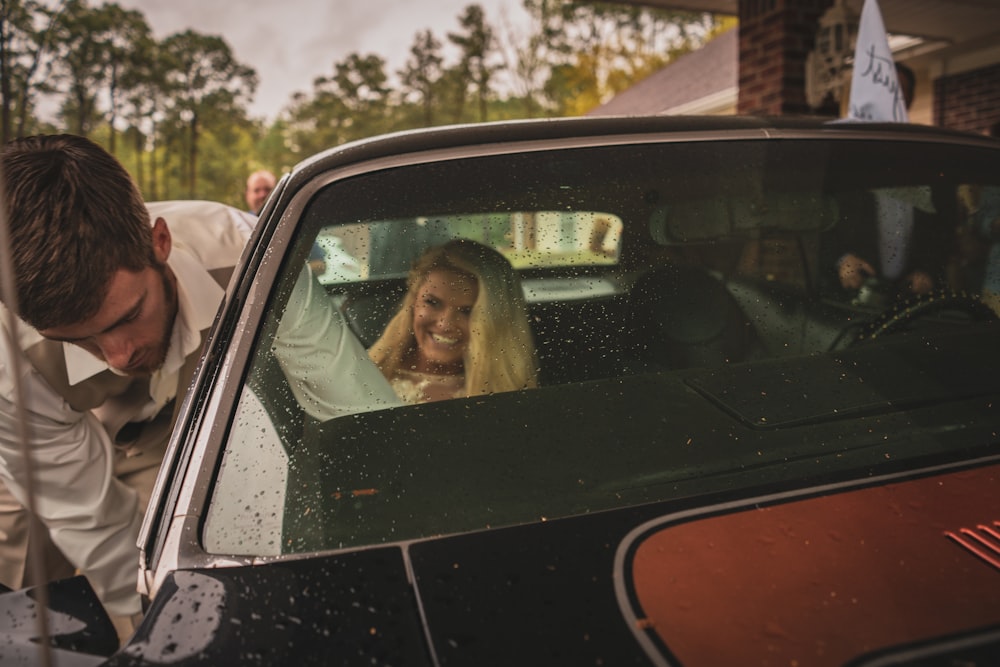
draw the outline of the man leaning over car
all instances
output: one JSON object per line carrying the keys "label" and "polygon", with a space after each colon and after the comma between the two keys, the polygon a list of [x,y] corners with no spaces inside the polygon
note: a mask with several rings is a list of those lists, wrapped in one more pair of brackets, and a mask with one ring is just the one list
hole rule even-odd
{"label": "man leaning over car", "polygon": [[[43,544],[29,544],[25,457],[19,437],[19,406],[25,417],[34,471],[34,507],[51,540],[74,568],[87,575],[110,614],[124,619],[139,613],[136,542],[141,521],[182,397],[200,357],[203,343],[247,238],[247,215],[233,208],[205,202],[169,202],[146,205],[126,170],[109,154],[88,139],[70,135],[29,137],[9,143],[1,155],[17,303],[0,307],[4,336],[0,340],[0,481],[0,583],[16,588],[38,582],[24,568],[36,558],[50,556]],[[335,362],[332,371],[305,381],[313,398],[320,397],[319,419],[395,404],[394,394],[357,342],[332,312],[312,312],[328,307],[325,300],[310,297],[311,284],[302,279],[285,315],[296,322],[320,322],[346,338],[346,345],[320,351]],[[296,355],[330,336],[296,339],[297,326],[279,326],[274,346],[284,372],[296,372]],[[8,315],[15,305],[20,321]]]}

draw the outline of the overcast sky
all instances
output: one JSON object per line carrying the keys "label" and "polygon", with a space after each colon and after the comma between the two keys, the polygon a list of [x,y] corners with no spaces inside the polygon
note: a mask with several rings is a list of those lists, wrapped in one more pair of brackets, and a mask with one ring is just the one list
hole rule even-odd
{"label": "overcast sky", "polygon": [[416,33],[428,28],[445,44],[447,31],[458,31],[458,18],[469,4],[480,4],[484,9],[487,21],[500,31],[506,24],[523,32],[525,23],[520,0],[354,0],[118,0],[121,6],[142,11],[157,40],[189,28],[201,33],[222,36],[241,63],[252,66],[257,72],[260,81],[250,113],[273,120],[295,92],[311,92],[313,78],[332,74],[334,64],[354,52],[379,55],[387,61],[386,72],[391,75],[405,64]]}

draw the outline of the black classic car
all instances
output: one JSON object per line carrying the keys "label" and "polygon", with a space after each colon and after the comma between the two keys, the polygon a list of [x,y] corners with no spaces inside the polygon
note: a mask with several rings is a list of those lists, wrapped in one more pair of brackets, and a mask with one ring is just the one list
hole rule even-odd
{"label": "black classic car", "polygon": [[[904,124],[834,123],[813,119],[639,117],[529,121],[432,129],[385,136],[329,150],[298,165],[272,192],[227,294],[165,460],[140,540],[139,585],[147,603],[144,619],[124,647],[101,636],[100,605],[77,602],[98,616],[86,630],[67,599],[87,592],[75,579],[50,587],[52,637],[42,643],[23,619],[35,611],[31,591],[1,595],[0,654],[30,661],[41,643],[67,664],[648,665],[1000,665],[1000,234],[1000,141]],[[304,406],[274,359],[272,343],[290,294],[315,243],[337,254],[336,269],[312,278],[365,347],[377,340],[403,297],[407,270],[424,248],[459,238],[473,239],[504,254],[520,276],[538,362],[538,386],[363,412],[323,421]]]}

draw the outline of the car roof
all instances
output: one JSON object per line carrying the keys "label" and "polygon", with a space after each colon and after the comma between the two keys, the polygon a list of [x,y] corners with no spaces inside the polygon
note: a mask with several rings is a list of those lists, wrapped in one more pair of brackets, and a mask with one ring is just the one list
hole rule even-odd
{"label": "car roof", "polygon": [[732,135],[754,136],[758,138],[795,136],[896,139],[914,139],[934,141],[971,142],[1000,148],[1000,143],[990,137],[932,126],[898,123],[845,122],[817,116],[605,116],[511,120],[424,128],[390,133],[337,146],[314,155],[295,166],[291,173],[293,181],[311,178],[317,172],[365,160],[430,150],[514,142],[522,142],[660,133],[699,135],[698,139],[711,139],[713,133],[735,139]]}

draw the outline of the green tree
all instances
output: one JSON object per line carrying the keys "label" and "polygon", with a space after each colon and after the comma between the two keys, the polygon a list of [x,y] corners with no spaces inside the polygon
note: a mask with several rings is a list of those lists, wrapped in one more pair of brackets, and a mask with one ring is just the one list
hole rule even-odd
{"label": "green tree", "polygon": [[120,79],[124,102],[122,114],[128,124],[125,131],[132,149],[132,159],[135,165],[136,180],[151,199],[157,199],[157,189],[156,150],[157,122],[164,114],[166,106],[166,75],[158,44],[151,37],[136,40]]}
{"label": "green tree", "polygon": [[61,10],[61,3],[51,11],[34,0],[0,0],[0,140],[4,143],[16,137],[22,137],[37,128],[34,116],[37,95],[51,92],[48,75],[55,57],[55,20]]}
{"label": "green tree", "polygon": [[312,154],[326,147],[339,145],[347,140],[348,111],[336,94],[324,88],[323,79],[315,79],[312,94],[300,92],[295,94],[288,108],[288,117],[286,133],[288,147],[296,159]]}
{"label": "green tree", "polygon": [[173,105],[169,112],[173,122],[186,128],[181,176],[189,197],[195,197],[197,191],[199,142],[202,116],[212,112],[223,117],[228,114],[240,116],[257,88],[257,73],[251,68],[236,61],[230,48],[223,38],[188,30],[169,36],[161,45],[165,68],[167,90],[172,98]]}
{"label": "green tree", "polygon": [[464,101],[466,90],[460,83],[466,81],[475,101],[479,120],[486,121],[491,81],[499,66],[492,57],[497,55],[493,28],[486,21],[482,5],[474,4],[466,7],[459,19],[462,32],[448,33],[447,37],[460,51],[460,63],[453,71]]}
{"label": "green tree", "polygon": [[335,63],[333,76],[315,78],[311,95],[298,93],[289,109],[289,138],[295,154],[303,156],[353,140],[367,137],[387,131],[393,122],[389,112],[390,98],[384,59],[373,54],[365,56],[352,53],[339,63]]}
{"label": "green tree", "polygon": [[64,95],[60,115],[71,132],[84,136],[89,136],[95,124],[100,118],[98,107],[98,91],[105,86],[107,79],[108,53],[106,42],[109,32],[112,28],[110,15],[101,8],[93,9],[83,0],[68,0],[63,11],[56,18],[55,26],[59,49],[53,76]]}
{"label": "green tree", "polygon": [[557,117],[581,115],[598,103],[597,92],[599,87],[593,69],[588,67],[579,60],[571,64],[558,65],[552,68],[544,86],[546,100],[552,114]]}
{"label": "green tree", "polygon": [[387,75],[385,71],[385,59],[374,54],[363,56],[352,52],[343,62],[336,64],[334,78],[327,82],[333,84],[333,91],[338,95],[352,117],[351,127],[353,138],[363,138],[386,131],[388,127],[388,109],[390,101]]}
{"label": "green tree", "polygon": [[133,89],[145,88],[145,76],[148,69],[153,41],[150,28],[143,15],[137,11],[124,9],[116,4],[106,4],[100,11],[104,16],[108,26],[103,40],[105,49],[107,101],[108,106],[107,117],[109,128],[109,149],[112,154],[116,154],[117,123]]}
{"label": "green tree", "polygon": [[265,168],[279,174],[289,171],[299,161],[299,157],[291,151],[286,139],[289,124],[285,118],[279,117],[272,123],[266,124],[262,121],[257,121],[257,128],[256,137],[252,152],[247,158],[244,171],[248,174],[258,169]]}
{"label": "green tree", "polygon": [[410,51],[410,56],[404,68],[398,72],[401,80],[403,100],[418,105],[422,112],[422,121],[425,127],[434,125],[436,115],[438,84],[443,76],[441,48],[441,42],[434,37],[430,29],[417,33]]}
{"label": "green tree", "polygon": [[528,33],[517,31],[506,23],[497,39],[499,51],[503,60],[503,70],[507,73],[513,92],[521,101],[524,118],[533,118],[543,109],[545,78],[554,59],[550,46],[561,27],[561,16],[551,0],[523,0],[523,6],[529,17]]}
{"label": "green tree", "polygon": [[538,32],[544,40],[550,66],[548,81],[544,84],[545,104],[558,115],[575,115],[583,113],[639,81],[680,55],[703,44],[718,23],[713,15],[610,3],[597,3],[574,0],[526,0],[526,7],[539,27]]}
{"label": "green tree", "polygon": [[[245,208],[244,193],[246,178],[252,169],[259,134],[258,129],[251,120],[240,119],[230,123],[213,122],[207,123],[201,137],[201,158],[199,170],[200,176],[198,198],[222,202],[238,208]],[[268,164],[263,166],[272,169]]]}

